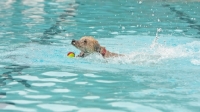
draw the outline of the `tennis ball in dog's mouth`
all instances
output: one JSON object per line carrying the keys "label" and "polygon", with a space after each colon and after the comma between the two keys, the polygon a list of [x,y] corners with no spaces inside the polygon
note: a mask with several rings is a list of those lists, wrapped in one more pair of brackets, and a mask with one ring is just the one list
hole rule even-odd
{"label": "tennis ball in dog's mouth", "polygon": [[68,52],[67,56],[71,58],[75,57],[75,53],[73,52]]}

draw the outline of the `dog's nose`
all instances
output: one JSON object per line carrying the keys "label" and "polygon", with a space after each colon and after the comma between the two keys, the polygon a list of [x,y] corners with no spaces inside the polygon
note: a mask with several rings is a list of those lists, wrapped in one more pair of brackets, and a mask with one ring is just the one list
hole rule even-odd
{"label": "dog's nose", "polygon": [[71,43],[72,44],[74,45],[76,41],[76,40],[73,39]]}

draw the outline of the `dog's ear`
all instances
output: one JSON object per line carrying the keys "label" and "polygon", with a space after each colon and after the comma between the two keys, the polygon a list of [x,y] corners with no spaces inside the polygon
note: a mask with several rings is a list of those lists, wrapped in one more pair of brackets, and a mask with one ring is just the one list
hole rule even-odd
{"label": "dog's ear", "polygon": [[100,44],[97,42],[94,46],[94,51],[99,52],[100,52],[101,48]]}

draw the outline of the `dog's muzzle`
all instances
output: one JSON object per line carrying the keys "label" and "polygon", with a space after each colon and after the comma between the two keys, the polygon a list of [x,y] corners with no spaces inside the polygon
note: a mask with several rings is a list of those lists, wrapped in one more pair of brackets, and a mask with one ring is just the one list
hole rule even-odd
{"label": "dog's muzzle", "polygon": [[73,39],[71,43],[73,45],[75,45],[76,40]]}

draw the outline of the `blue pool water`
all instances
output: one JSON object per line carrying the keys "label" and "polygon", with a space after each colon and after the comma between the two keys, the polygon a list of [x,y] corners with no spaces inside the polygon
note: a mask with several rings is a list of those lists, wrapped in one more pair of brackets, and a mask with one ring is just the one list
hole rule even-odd
{"label": "blue pool water", "polygon": [[[106,111],[113,112],[195,112],[200,111],[200,9],[200,2],[197,0],[135,0],[100,0],[51,0],[47,1],[41,0],[1,0],[0,3],[0,85],[0,111],[13,112],[21,111],[26,112],[64,112],[68,111],[79,112],[104,112]],[[72,39],[78,39],[86,35],[94,36],[99,42],[103,46],[110,51],[120,53],[126,57],[104,59],[96,53],[85,58],[69,58],[65,56],[70,50],[77,55],[80,51],[70,44]]]}

